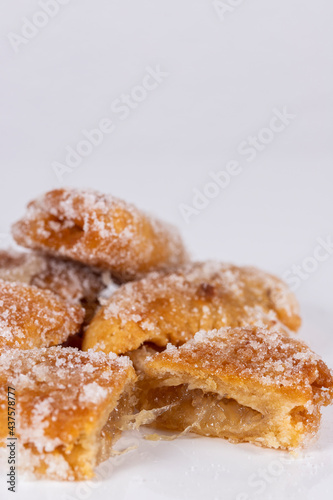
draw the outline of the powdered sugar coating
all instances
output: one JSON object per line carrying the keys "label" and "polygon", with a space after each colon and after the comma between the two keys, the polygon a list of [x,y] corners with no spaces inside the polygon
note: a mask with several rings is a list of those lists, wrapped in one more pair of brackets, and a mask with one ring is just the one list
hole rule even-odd
{"label": "powdered sugar coating", "polygon": [[299,309],[294,295],[281,280],[255,268],[237,266],[215,262],[204,262],[187,265],[171,273],[152,273],[142,280],[124,285],[112,295],[108,302],[96,315],[85,334],[84,348],[96,346],[103,349],[102,344],[110,350],[120,353],[135,349],[148,340],[164,347],[169,342],[179,345],[190,339],[200,329],[208,330],[225,326],[238,326],[255,325],[273,328],[277,325],[297,330],[300,324]]}
{"label": "powdered sugar coating", "polygon": [[147,356],[148,352],[138,353],[141,385],[140,406],[148,410],[167,406],[167,411],[157,418],[155,424],[158,428],[181,431],[192,424],[194,432],[208,436],[216,436],[273,448],[294,449],[306,443],[315,436],[319,428],[321,417],[321,406],[331,404],[333,397],[333,373],[311,349],[292,334],[258,327],[224,328],[208,332],[200,331],[189,341],[178,348],[170,345],[162,352]]}
{"label": "powdered sugar coating", "polygon": [[9,347],[28,349],[35,347],[44,347],[58,344],[65,341],[71,334],[75,334],[80,328],[84,315],[82,308],[64,301],[48,290],[41,290],[36,287],[23,284],[6,282],[0,279],[0,348]]}
{"label": "powdered sugar coating", "polygon": [[165,268],[183,263],[187,257],[179,233],[171,226],[146,215],[133,206],[110,195],[105,195],[92,190],[60,189],[49,192],[29,204],[25,217],[13,226],[13,236],[18,243],[27,247],[46,251],[52,254],[68,257],[90,265],[95,265],[109,270],[120,279],[133,279],[152,270]]}
{"label": "powdered sugar coating", "polygon": [[[3,441],[7,434],[7,386],[15,388],[16,408],[16,433],[22,449],[29,456],[29,462],[22,464],[32,471],[42,465],[47,467],[46,476],[61,479],[72,479],[77,476],[78,471],[73,471],[71,461],[66,457],[84,436],[89,440],[97,438],[110,413],[116,405],[121,394],[127,384],[134,381],[135,375],[129,359],[92,351],[84,353],[72,348],[52,347],[25,351],[8,349],[0,352],[0,436]],[[57,462],[62,463],[60,471],[55,470]]]}
{"label": "powdered sugar coating", "polygon": [[0,280],[22,283],[38,286],[36,287],[50,290],[69,302],[85,304],[91,304],[96,303],[99,293],[110,283],[111,279],[106,272],[102,272],[98,270],[74,261],[56,258],[40,253],[24,252],[19,252],[11,250],[0,250]]}
{"label": "powdered sugar coating", "polygon": [[217,377],[234,376],[250,380],[257,380],[260,384],[281,387],[308,387],[321,377],[326,379],[323,388],[330,388],[333,396],[333,374],[327,368],[319,356],[312,351],[306,344],[293,336],[280,331],[268,331],[264,328],[257,327],[249,328],[224,328],[208,332],[200,331],[189,341],[178,349],[171,347],[155,358],[164,363],[169,361],[173,363],[190,364],[199,370],[206,370]]}

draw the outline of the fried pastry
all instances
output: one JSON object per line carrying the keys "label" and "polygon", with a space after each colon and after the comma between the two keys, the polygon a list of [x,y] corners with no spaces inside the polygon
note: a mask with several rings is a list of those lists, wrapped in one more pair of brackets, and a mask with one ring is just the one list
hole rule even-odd
{"label": "fried pastry", "polygon": [[93,316],[98,305],[98,296],[106,287],[112,281],[107,272],[103,272],[97,269],[71,260],[51,257],[45,254],[35,253],[26,253],[9,250],[0,250],[0,279],[7,281],[23,283],[30,285],[34,285],[40,288],[50,290],[65,300],[73,303],[82,305],[86,312],[85,323],[89,322]]}
{"label": "fried pastry", "polygon": [[279,324],[296,331],[300,325],[299,309],[295,296],[284,283],[277,278],[257,269],[249,267],[242,267],[214,262],[189,264],[172,273],[153,273],[141,280],[123,285],[112,295],[107,304],[98,311],[85,333],[82,349],[95,348],[108,352],[125,353],[136,349],[145,342],[150,342],[163,347],[169,342],[175,345],[180,345],[193,337],[196,332],[202,329],[209,330],[226,326],[266,325],[272,328]]}
{"label": "fried pastry", "polygon": [[93,477],[95,467],[101,458],[101,451],[106,441],[109,445],[120,435],[122,418],[132,411],[131,392],[136,378],[134,370],[128,358],[93,352],[84,353],[73,348],[52,347],[47,349],[34,349],[25,351],[8,349],[0,353],[0,443],[5,446],[8,432],[7,415],[7,396],[8,386],[14,389],[15,398],[16,424],[15,434],[19,444],[19,470],[33,474],[37,478],[64,480],[81,480]]}
{"label": "fried pastry", "polygon": [[70,336],[79,331],[84,318],[84,310],[79,306],[67,302],[48,290],[42,290],[36,287],[23,284],[6,282],[0,279],[0,351],[6,347],[29,349],[36,347],[46,347],[62,343]]}
{"label": "fried pastry", "polygon": [[110,270],[114,277],[122,281],[138,278],[150,271],[164,269],[184,263],[187,259],[186,253],[181,238],[176,229],[165,223],[149,217],[132,205],[111,196],[92,191],[86,191],[74,189],[59,189],[47,193],[29,204],[26,215],[13,226],[13,236],[20,245],[37,250],[41,250],[57,256],[67,257],[87,264]]}
{"label": "fried pastry", "polygon": [[235,442],[249,442],[270,448],[293,449],[306,442],[315,435],[319,427],[321,416],[321,406],[331,404],[333,397],[333,375],[322,360],[303,343],[291,335],[277,331],[268,333],[266,329],[258,327],[226,328],[209,332],[199,332],[190,341],[178,348],[170,345],[164,352],[149,356],[149,352],[141,352],[140,367],[143,374],[140,384],[140,398],[141,408],[149,411],[159,408],[165,409],[156,419],[153,425],[157,428],[178,431],[189,429],[201,435],[226,438]]}

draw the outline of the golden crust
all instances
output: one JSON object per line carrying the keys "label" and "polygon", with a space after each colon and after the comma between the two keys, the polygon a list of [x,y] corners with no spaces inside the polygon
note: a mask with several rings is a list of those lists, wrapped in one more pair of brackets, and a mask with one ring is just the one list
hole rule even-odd
{"label": "golden crust", "polygon": [[93,316],[98,306],[98,296],[111,280],[107,273],[74,261],[65,259],[57,258],[45,254],[35,253],[26,253],[9,250],[0,250],[0,279],[12,282],[24,283],[52,291],[66,301],[83,306],[86,311],[85,323],[88,323]]}
{"label": "golden crust", "polygon": [[184,263],[187,258],[180,236],[176,230],[167,224],[149,217],[130,204],[109,195],[104,195],[96,192],[71,189],[59,189],[47,193],[41,198],[30,203],[25,217],[13,225],[13,236],[20,245],[37,250],[42,250],[54,255],[71,258],[80,262],[110,270],[113,275],[120,280],[134,279],[150,271],[163,269]]}
{"label": "golden crust", "polygon": [[116,413],[122,397],[130,391],[136,379],[135,372],[128,358],[119,358],[114,355],[93,352],[85,353],[69,348],[53,347],[46,349],[35,349],[27,351],[5,350],[0,355],[0,440],[4,445],[7,435],[7,391],[9,386],[15,389],[16,430],[15,434],[20,444],[20,468],[40,478],[63,480],[78,480],[90,478],[94,475],[93,470],[98,460],[105,426],[112,424],[112,419],[117,417]]}
{"label": "golden crust", "polygon": [[[319,389],[329,388],[331,392],[327,393],[329,397],[333,397],[333,380],[332,375],[323,362],[304,342],[290,335],[278,331],[268,332],[265,328],[255,327],[245,328],[225,328],[208,332],[202,331],[197,333],[193,339],[177,349],[171,346],[161,353],[150,359],[145,368],[151,376],[157,376],[164,372],[176,373],[178,370],[203,379],[207,376],[213,377],[218,387],[219,381],[224,382],[233,381],[254,383],[279,390],[294,397],[307,398],[312,397],[313,391],[312,384],[316,383],[315,387]],[[324,390],[322,397],[326,394]]]}
{"label": "golden crust", "polygon": [[0,349],[7,347],[26,349],[37,347],[46,347],[58,344],[65,341],[69,336],[78,332],[83,321],[84,312],[81,307],[66,302],[48,290],[41,290],[36,287],[23,284],[6,282],[0,279]]}
{"label": "golden crust", "polygon": [[273,328],[279,324],[296,331],[300,325],[299,308],[294,295],[283,282],[277,278],[257,269],[213,262],[189,264],[172,273],[153,273],[142,280],[124,285],[113,294],[106,305],[99,310],[85,333],[83,349],[94,347],[109,352],[123,353],[136,349],[145,342],[149,341],[163,347],[169,342],[175,345],[180,345],[193,337],[195,333],[201,329],[208,330],[225,326],[265,325]]}
{"label": "golden crust", "polygon": [[189,425],[193,426],[193,431],[200,434],[223,437],[238,441],[247,441],[264,446],[289,449],[297,447],[307,439],[314,436],[320,424],[320,406],[331,404],[333,397],[333,375],[322,360],[301,341],[283,332],[269,332],[265,329],[256,327],[242,328],[225,328],[208,332],[201,331],[191,340],[179,348],[171,346],[163,352],[151,356],[142,354],[139,365],[144,377],[141,383],[141,408],[148,410],[161,406],[170,405],[166,412],[156,420],[155,425],[163,429],[182,430]]}

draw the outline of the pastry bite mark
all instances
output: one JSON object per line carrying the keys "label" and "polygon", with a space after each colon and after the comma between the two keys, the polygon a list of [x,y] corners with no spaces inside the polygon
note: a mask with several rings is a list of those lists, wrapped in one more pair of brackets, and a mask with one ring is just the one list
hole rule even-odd
{"label": "pastry bite mark", "polygon": [[45,254],[30,252],[19,252],[11,250],[0,250],[0,279],[6,281],[23,283],[52,291],[63,299],[72,303],[81,305],[86,311],[85,323],[89,322],[93,316],[99,304],[98,299],[99,294],[104,290],[111,281],[111,277],[107,273],[92,267],[67,259],[56,258]]}
{"label": "pastry bite mark", "polygon": [[333,398],[333,375],[323,361],[302,342],[294,337],[283,332],[268,332],[265,328],[250,327],[246,328],[225,328],[208,332],[200,332],[190,341],[178,348],[170,345],[164,352],[150,356],[148,351],[135,355],[139,360],[140,378],[139,409],[149,410],[166,406],[166,411],[155,419],[153,426],[159,429],[181,431],[190,426],[193,432],[207,436],[221,437],[236,442],[249,442],[270,448],[293,449],[305,443],[315,436],[320,424],[322,406],[330,404]]}
{"label": "pastry bite mark", "polygon": [[145,342],[149,341],[163,348],[169,342],[178,346],[189,340],[201,329],[209,330],[226,326],[235,327],[250,325],[266,326],[270,328],[276,327],[297,330],[300,325],[299,309],[295,296],[281,280],[260,270],[250,267],[241,267],[215,262],[200,262],[186,265],[173,272],[152,273],[141,280],[123,285],[112,295],[107,304],[98,311],[85,333],[82,349],[95,348],[108,352],[124,353],[136,349]]}
{"label": "pastry bite mark", "polygon": [[19,462],[20,472],[42,479],[63,480],[82,480],[94,477],[94,467],[112,453],[112,445],[121,433],[122,419],[132,411],[133,403],[132,388],[136,378],[135,372],[129,359],[111,354],[97,353],[92,351],[85,353],[72,348],[53,347],[25,351],[8,349],[0,353],[0,441],[5,447],[7,435],[7,391],[8,385],[15,388],[16,405],[16,435],[20,447],[19,454]]}
{"label": "pastry bite mark", "polygon": [[12,227],[13,237],[20,245],[37,250],[41,250],[57,256],[65,257],[108,270],[120,281],[135,279],[150,271],[164,269],[182,264],[187,261],[187,256],[180,236],[176,229],[168,224],[150,217],[131,205],[110,195],[75,189],[57,189],[30,203],[25,216]]}
{"label": "pastry bite mark", "polygon": [[42,290],[36,287],[23,284],[6,282],[0,279],[0,350],[7,347],[23,349],[31,349],[35,347],[46,347],[62,343],[71,335],[79,331],[84,318],[84,310],[79,306],[68,303],[48,290]]}

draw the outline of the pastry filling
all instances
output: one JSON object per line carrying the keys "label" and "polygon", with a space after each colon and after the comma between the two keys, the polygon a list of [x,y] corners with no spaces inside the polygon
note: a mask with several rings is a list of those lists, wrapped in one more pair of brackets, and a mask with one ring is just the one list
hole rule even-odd
{"label": "pastry filling", "polygon": [[144,409],[148,409],[165,407],[165,411],[158,415],[152,425],[157,428],[177,431],[181,431],[187,428],[197,433],[209,436],[219,436],[242,439],[258,434],[263,426],[267,426],[267,418],[259,412],[249,407],[239,404],[235,399],[224,397],[218,394],[197,389],[190,389],[186,383],[178,386],[164,386],[149,389],[147,393],[141,394],[141,402]]}
{"label": "pastry filling", "polygon": [[[61,469],[55,465],[62,463],[62,466],[64,479],[73,479],[81,476],[83,480],[87,477],[93,477],[93,470],[96,465],[109,458],[112,454],[112,447],[120,436],[125,423],[133,412],[134,403],[132,391],[123,393],[116,407],[109,416],[105,425],[103,425],[101,430],[97,427],[91,433],[87,432],[83,429],[80,435],[74,443],[68,445],[62,444],[58,446],[53,450],[41,452],[37,450],[34,443],[24,443],[25,452],[29,453],[29,459],[34,466],[34,474],[38,477],[47,474],[47,477],[61,479]],[[101,420],[106,421],[102,417]]]}

